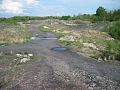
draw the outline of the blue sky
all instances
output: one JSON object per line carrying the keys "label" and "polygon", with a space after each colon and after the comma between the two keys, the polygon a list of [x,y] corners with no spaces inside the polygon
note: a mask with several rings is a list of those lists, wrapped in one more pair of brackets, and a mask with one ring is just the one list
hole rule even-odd
{"label": "blue sky", "polygon": [[0,17],[4,17],[17,16],[21,15],[32,16],[56,16],[67,15],[71,15],[84,14],[84,13],[88,14],[95,13],[96,9],[100,6],[102,6],[106,8],[107,10],[111,10],[115,9],[120,8],[120,0],[0,0]]}

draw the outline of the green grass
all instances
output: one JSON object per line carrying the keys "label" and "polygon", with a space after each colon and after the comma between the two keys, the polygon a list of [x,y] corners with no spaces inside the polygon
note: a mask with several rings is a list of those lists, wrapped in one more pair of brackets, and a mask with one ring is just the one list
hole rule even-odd
{"label": "green grass", "polygon": [[116,21],[118,22],[114,22],[111,26],[109,25],[108,25],[102,30],[105,32],[109,34],[110,36],[111,34],[111,38],[112,37],[116,40],[107,41],[106,44],[106,50],[110,53],[115,53],[115,57],[118,61],[120,58],[120,21]]}
{"label": "green grass", "polygon": [[103,30],[103,31],[108,33],[115,39],[116,39],[120,40],[120,21],[115,22],[112,26],[108,25],[106,25],[106,26]]}

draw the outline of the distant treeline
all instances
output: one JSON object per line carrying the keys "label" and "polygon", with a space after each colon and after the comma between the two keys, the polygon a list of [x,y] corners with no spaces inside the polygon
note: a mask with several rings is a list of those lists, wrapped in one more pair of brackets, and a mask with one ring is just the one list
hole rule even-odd
{"label": "distant treeline", "polygon": [[93,22],[100,21],[111,21],[109,22],[114,21],[119,21],[120,19],[120,9],[112,10],[113,11],[108,11],[104,8],[103,7],[99,7],[96,11],[96,14],[87,14],[79,15],[75,16],[77,15],[70,17],[72,16],[62,16],[61,19],[66,20],[70,19],[75,20],[85,20]]}
{"label": "distant treeline", "polygon": [[96,14],[85,14],[81,15],[67,16],[47,16],[43,17],[35,16],[17,16],[9,18],[0,18],[0,22],[12,23],[21,22],[27,22],[29,20],[38,20],[53,19],[68,20],[85,20],[93,22],[100,21],[116,21],[120,20],[120,9],[115,10],[111,11],[107,11],[105,8],[101,7],[100,7],[96,10]]}

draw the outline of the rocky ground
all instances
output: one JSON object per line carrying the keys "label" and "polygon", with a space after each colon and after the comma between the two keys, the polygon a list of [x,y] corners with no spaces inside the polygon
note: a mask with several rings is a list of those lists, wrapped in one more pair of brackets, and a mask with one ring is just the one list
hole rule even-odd
{"label": "rocky ground", "polygon": [[97,59],[99,61],[112,61],[116,59],[117,61],[118,54],[117,56],[118,51],[113,50],[114,46],[112,49],[110,43],[115,43],[117,43],[116,44],[115,48],[119,47],[119,42],[120,41],[117,41],[109,35],[108,33],[104,32],[103,33],[103,28],[104,28],[106,24],[109,24],[105,22],[104,21],[104,25],[103,25],[102,21],[101,23],[92,23],[83,21],[79,21],[79,24],[74,24],[74,20],[73,23],[71,23],[66,21],[66,24],[65,21],[60,21],[63,23],[53,23],[53,22],[48,24],[48,22],[46,23],[42,23],[39,27],[40,31],[47,32],[52,32],[57,36],[59,40],[62,44],[63,45],[72,49],[76,52],[81,55],[81,54],[85,56],[91,57]]}
{"label": "rocky ground", "polygon": [[[54,90],[120,90],[120,76],[119,78],[120,72],[120,67],[119,65],[115,65],[107,62],[97,62],[96,60],[79,55],[75,52],[71,51],[73,50],[68,49],[65,51],[58,52],[56,51],[52,51],[51,48],[57,47],[61,47],[57,40],[33,40],[24,44],[12,45],[0,48],[1,56],[0,62],[1,60],[0,66],[0,89],[3,90]],[[31,24],[30,24],[29,28],[30,32],[32,32],[33,36],[39,36],[52,38],[56,37],[56,36],[47,32],[41,32],[38,28],[39,24],[33,24],[35,23]],[[36,58],[30,58],[30,60],[34,59],[36,59],[29,63],[29,61],[24,63],[24,62],[19,64],[18,62],[24,58],[25,58],[24,55],[27,55],[27,59],[32,55]],[[2,61],[3,60],[2,54],[3,55],[7,57],[3,59],[6,60],[6,62]],[[19,55],[23,55],[22,58],[18,58]],[[17,62],[16,60],[17,57]]]}

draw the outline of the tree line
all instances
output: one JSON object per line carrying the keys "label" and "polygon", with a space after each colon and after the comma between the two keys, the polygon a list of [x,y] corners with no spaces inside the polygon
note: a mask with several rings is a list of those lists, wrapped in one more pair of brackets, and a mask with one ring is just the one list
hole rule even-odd
{"label": "tree line", "polygon": [[35,16],[17,16],[9,18],[0,18],[0,22],[12,23],[21,22],[25,22],[29,20],[38,20],[53,19],[68,20],[87,20],[92,22],[101,21],[116,21],[120,20],[120,9],[112,10],[113,11],[108,11],[103,7],[99,7],[98,9],[97,7],[96,14],[84,14],[80,15],[68,16],[47,16],[43,17]]}

